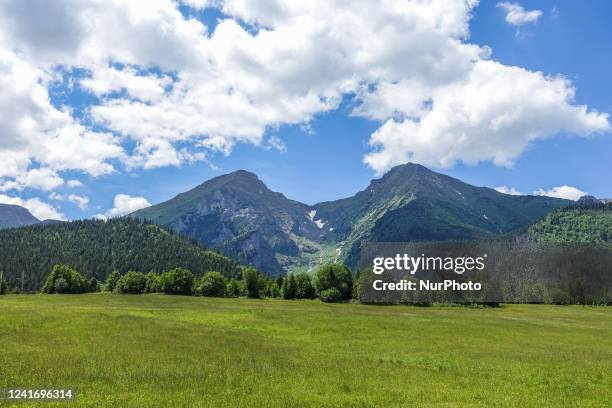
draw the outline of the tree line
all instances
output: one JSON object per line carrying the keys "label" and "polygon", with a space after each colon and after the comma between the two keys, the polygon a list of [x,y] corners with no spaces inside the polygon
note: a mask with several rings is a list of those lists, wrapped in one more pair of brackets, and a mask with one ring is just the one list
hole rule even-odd
{"label": "tree line", "polygon": [[274,278],[265,275],[251,267],[244,268],[238,276],[228,277],[217,271],[209,271],[198,277],[188,269],[179,267],[170,269],[161,273],[129,271],[124,274],[114,271],[102,282],[84,276],[71,266],[63,264],[58,264],[53,266],[42,287],[41,292],[46,294],[61,293],[111,292],[122,294],[137,294],[160,293],[174,295],[196,295],[212,297],[236,297],[243,296],[251,298],[319,299],[325,302],[338,302],[352,299],[354,291],[354,283],[351,271],[345,265],[331,264],[321,267],[313,276],[303,273],[284,276],[280,275]]}

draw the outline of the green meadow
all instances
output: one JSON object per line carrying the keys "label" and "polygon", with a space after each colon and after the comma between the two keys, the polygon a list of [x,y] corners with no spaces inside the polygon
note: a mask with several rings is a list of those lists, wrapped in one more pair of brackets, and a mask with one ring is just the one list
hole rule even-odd
{"label": "green meadow", "polygon": [[[612,307],[509,305],[498,308],[379,306],[351,304],[326,304],[315,301],[260,300],[146,295],[89,294],[85,295],[0,295],[0,388],[70,388],[76,391],[75,401],[59,403],[55,406],[120,407],[176,406],[193,407],[397,407],[422,406],[451,407],[607,407],[612,406]],[[19,403],[15,406],[45,406],[44,402]]]}

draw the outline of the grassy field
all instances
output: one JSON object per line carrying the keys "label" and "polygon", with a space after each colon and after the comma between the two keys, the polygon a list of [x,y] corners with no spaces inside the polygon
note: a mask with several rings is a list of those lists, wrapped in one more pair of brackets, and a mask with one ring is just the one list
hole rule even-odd
{"label": "grassy field", "polygon": [[296,301],[198,298],[155,295],[140,296],[95,294],[87,295],[0,296],[0,388],[73,388],[78,393],[75,401],[56,406],[138,407],[153,406],[341,407],[432,406],[447,407],[539,406],[612,407],[612,308],[519,305],[497,308],[370,306]]}

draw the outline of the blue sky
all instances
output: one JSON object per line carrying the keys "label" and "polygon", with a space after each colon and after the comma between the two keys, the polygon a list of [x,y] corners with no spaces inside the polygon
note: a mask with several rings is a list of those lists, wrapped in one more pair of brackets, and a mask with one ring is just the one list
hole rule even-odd
{"label": "blue sky", "polygon": [[[363,115],[355,110],[371,97],[374,104],[382,99],[360,94],[388,80],[390,85],[414,78],[400,73],[396,80],[379,77],[364,88],[354,87],[336,94],[326,89],[319,94],[332,97],[316,106],[302,94],[319,87],[316,80],[306,78],[300,89],[302,77],[290,77],[280,92],[287,92],[286,99],[305,106],[299,113],[264,100],[259,89],[251,101],[262,100],[260,108],[274,118],[267,122],[247,114],[215,110],[215,94],[201,94],[213,99],[196,122],[214,122],[218,116],[232,123],[231,129],[204,127],[222,135],[195,147],[192,135],[176,141],[170,131],[165,138],[151,141],[138,133],[149,124],[128,120],[142,111],[135,110],[136,92],[145,92],[145,109],[171,106],[163,97],[178,88],[187,75],[169,61],[155,62],[167,49],[151,57],[134,52],[120,62],[115,54],[105,62],[98,82],[80,85],[81,80],[96,78],[99,61],[86,65],[80,50],[68,58],[64,48],[47,61],[27,60],[36,68],[56,76],[44,85],[54,109],[69,112],[71,124],[84,126],[88,131],[113,135],[127,158],[109,151],[108,156],[88,155],[81,160],[93,163],[89,167],[48,162],[31,152],[28,170],[49,168],[53,174],[43,188],[27,184],[25,176],[5,174],[4,182],[21,182],[21,188],[4,188],[0,196],[35,206],[32,198],[49,205],[67,219],[91,217],[97,214],[118,215],[117,194],[143,199],[152,204],[162,202],[217,175],[244,168],[255,173],[273,190],[283,192],[287,197],[311,204],[350,196],[367,185],[370,180],[407,158],[475,185],[512,188],[525,194],[567,185],[600,197],[612,197],[612,188],[607,176],[612,173],[612,140],[602,115],[612,111],[612,81],[609,76],[612,54],[610,19],[612,4],[603,0],[584,2],[571,1],[519,1],[524,12],[539,10],[540,14],[535,20],[512,24],[506,20],[508,10],[493,1],[484,1],[468,12],[469,35],[462,38],[461,43],[491,48],[485,59],[509,67],[519,67],[529,74],[540,71],[547,75],[562,75],[575,92],[574,99],[559,109],[537,100],[553,82],[536,78],[532,104],[519,111],[524,116],[486,150],[470,153],[470,146],[437,150],[428,147],[412,148],[412,142],[392,142],[394,135],[416,129],[423,138],[431,137],[431,144],[452,143],[443,131],[428,135],[424,113],[419,110],[417,122],[404,125],[413,115],[407,105],[396,105],[394,113],[378,115],[373,107]],[[192,17],[206,24],[210,35],[214,35],[218,21],[234,18],[249,36],[282,27],[284,16],[268,21],[258,15],[258,10],[211,9],[194,0],[179,7],[183,18]],[[146,77],[161,85],[160,95],[147,96],[147,90],[110,85],[105,73],[110,67],[137,77]],[[511,148],[515,129],[537,132],[542,128],[542,134],[520,142],[526,144],[508,158],[503,152]],[[435,107],[442,105],[448,88],[436,77],[435,90],[425,99]],[[179,160],[151,158],[169,140]],[[336,81],[328,87],[337,91],[339,80],[322,61],[321,67],[312,65],[313,75],[326,75]],[[564,123],[568,106],[585,106],[591,117],[579,116]],[[19,33],[10,33],[12,49],[28,49]],[[118,110],[91,108],[122,100],[129,104]],[[239,84],[249,84],[244,78],[224,77],[216,81],[228,80],[240,92]],[[390,120],[399,124],[392,135],[379,130]],[[262,74],[262,78],[283,81],[275,72]],[[363,159],[377,150],[384,153],[367,163]],[[402,67],[417,56],[408,55],[406,61],[389,60]],[[96,170],[101,163],[111,163],[113,171]],[[1,11],[5,17],[17,18],[13,9]],[[73,58],[75,62],[58,64],[54,59]],[[151,132],[165,132],[168,126],[165,122]],[[412,87],[402,85],[402,95],[411,94]],[[380,143],[372,144],[376,131],[382,134]],[[324,50],[311,56],[326,61]],[[516,104],[521,106],[527,98],[518,94]],[[406,150],[398,160],[393,149]],[[87,198],[86,204],[68,196]],[[502,83],[500,93],[513,83]],[[9,161],[19,156],[13,148]],[[148,143],[154,148],[137,150]],[[481,104],[465,104],[481,110]],[[233,132],[247,135],[235,139]],[[528,74],[518,73],[517,82]],[[246,131],[253,126],[264,131]],[[185,58],[190,59],[177,52],[176,59]],[[84,143],[83,149],[97,149]],[[362,82],[372,75],[365,72]],[[190,132],[178,126],[178,132]]]}

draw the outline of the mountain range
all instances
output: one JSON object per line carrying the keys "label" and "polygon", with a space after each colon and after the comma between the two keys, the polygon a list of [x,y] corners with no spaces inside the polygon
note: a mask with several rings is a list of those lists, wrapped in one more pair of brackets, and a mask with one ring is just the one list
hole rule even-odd
{"label": "mountain range", "polygon": [[349,198],[309,205],[289,199],[282,194],[270,190],[255,174],[242,170],[214,178],[165,202],[135,212],[130,216],[148,220],[175,230],[242,262],[250,264],[269,274],[304,271],[309,271],[326,262],[341,261],[355,267],[363,243],[424,240],[459,240],[500,236],[529,225],[540,219],[552,210],[571,203],[567,200],[540,196],[513,196],[500,193],[490,188],[473,186],[451,177],[434,172],[420,165],[408,163],[393,168],[380,178],[371,181],[366,189]]}

